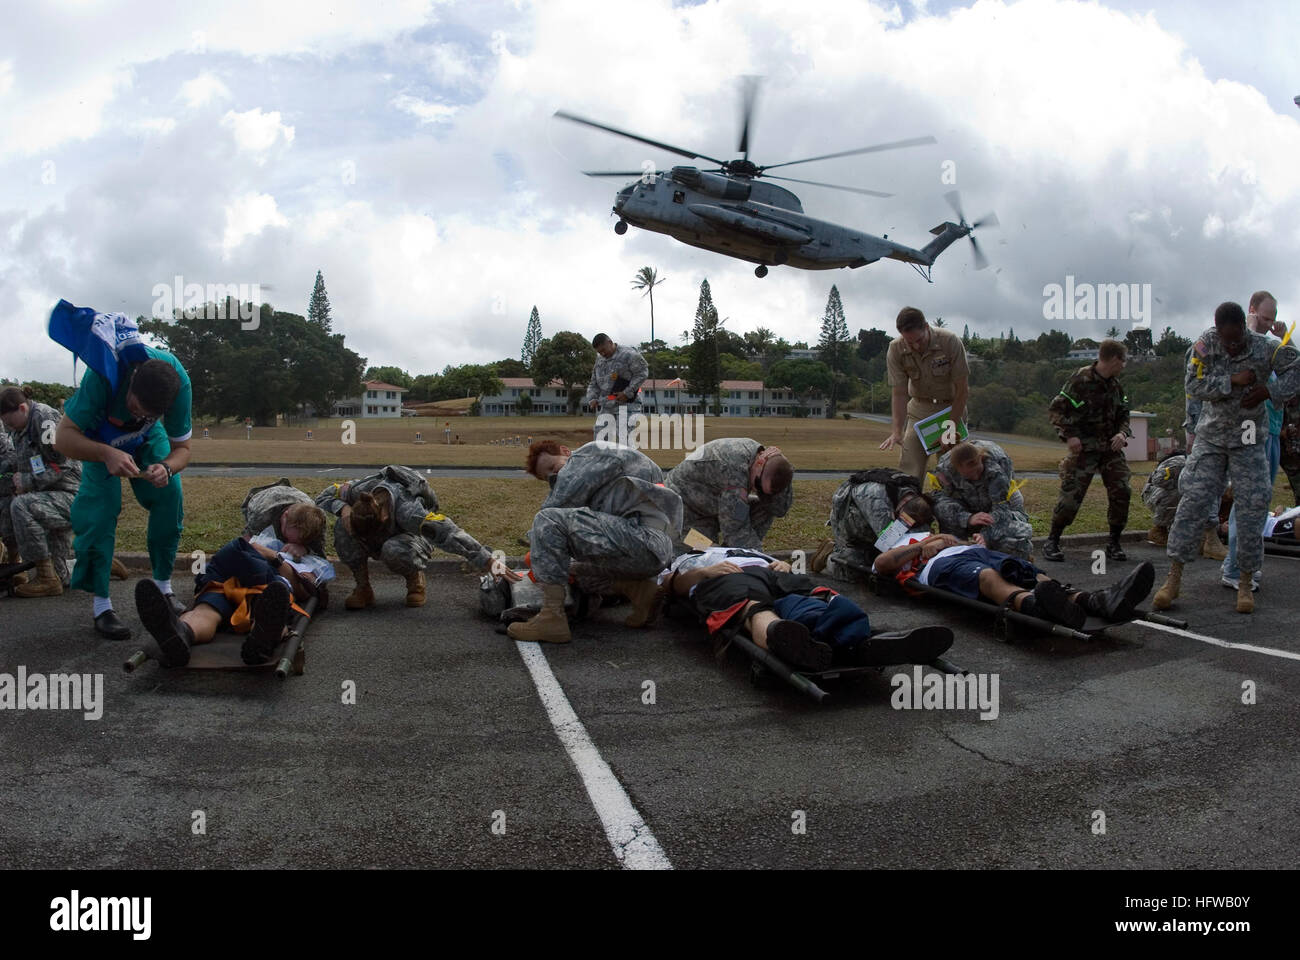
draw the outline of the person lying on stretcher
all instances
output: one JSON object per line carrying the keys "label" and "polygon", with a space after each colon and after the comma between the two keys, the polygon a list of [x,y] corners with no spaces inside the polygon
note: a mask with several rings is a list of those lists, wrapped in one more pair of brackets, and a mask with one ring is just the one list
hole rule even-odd
{"label": "person lying on stretcher", "polygon": [[819,671],[833,666],[881,666],[900,663],[929,663],[950,647],[954,638],[949,628],[931,625],[903,632],[871,634],[868,615],[850,599],[804,575],[793,574],[789,565],[762,552],[740,548],[714,547],[704,551],[683,554],[659,575],[660,590],[671,600],[685,600],[707,626],[714,643],[715,654],[721,656],[737,630],[746,630],[756,645],[767,650],[796,669]]}
{"label": "person lying on stretcher", "polygon": [[987,548],[980,534],[966,542],[947,534],[909,534],[904,542],[877,557],[871,570],[879,575],[892,577],[905,586],[911,580],[973,599],[983,599],[998,605],[1008,605],[1017,612],[1080,629],[1090,615],[1113,621],[1131,619],[1136,605],[1146,598],[1154,584],[1154,566],[1145,561],[1124,578],[1107,588],[1091,591],[1073,591],[1026,560]]}
{"label": "person lying on stretcher", "polygon": [[327,599],[325,584],[336,576],[333,566],[321,556],[309,552],[307,545],[318,541],[325,524],[325,512],[313,505],[297,505],[286,511],[279,527],[286,539],[278,540],[275,529],[269,526],[257,535],[235,538],[222,547],[195,578],[195,600],[190,609],[178,616],[151,579],[141,579],[136,588],[136,606],[143,625],[159,644],[162,666],[175,667],[187,665],[192,645],[211,642],[220,629],[247,634],[240,652],[245,663],[253,665],[267,662],[285,635],[293,613],[306,614],[301,605],[313,596],[318,596],[318,609],[323,609]]}

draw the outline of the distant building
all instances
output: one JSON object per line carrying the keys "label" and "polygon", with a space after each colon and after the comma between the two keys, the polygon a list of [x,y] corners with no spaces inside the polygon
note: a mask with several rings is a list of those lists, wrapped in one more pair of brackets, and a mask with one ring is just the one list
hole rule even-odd
{"label": "distant building", "polygon": [[819,360],[819,351],[815,348],[793,348],[785,355],[784,359],[789,360]]}
{"label": "distant building", "polygon": [[363,395],[355,398],[346,398],[336,401],[333,408],[333,416],[337,418],[399,418],[402,414],[402,394],[409,391],[405,388],[380,381],[365,381]]}
{"label": "distant building", "polygon": [[[721,384],[718,399],[723,417],[793,416],[799,404],[792,391],[766,389],[761,381],[724,380]],[[567,408],[563,387],[557,381],[541,389],[529,378],[502,378],[504,387],[501,393],[479,397],[480,413],[485,416],[508,416],[517,414],[519,397],[526,394],[532,398],[531,412],[537,414],[563,414]],[[683,414],[706,413],[704,398],[688,390],[682,378],[667,380],[645,380],[640,392],[644,413]],[[814,396],[805,403],[806,416],[820,417],[825,415],[824,398]],[[709,403],[710,409],[715,398],[710,396]]]}
{"label": "distant building", "polygon": [[1091,362],[1099,359],[1099,349],[1095,348],[1078,348],[1069,350],[1065,359]]}

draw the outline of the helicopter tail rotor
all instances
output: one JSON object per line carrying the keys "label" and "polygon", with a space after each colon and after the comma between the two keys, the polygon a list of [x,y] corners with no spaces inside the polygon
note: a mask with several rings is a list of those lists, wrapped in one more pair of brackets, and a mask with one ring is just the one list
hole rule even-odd
{"label": "helicopter tail rotor", "polygon": [[996,227],[1000,224],[995,213],[991,212],[973,222],[969,222],[965,219],[959,192],[955,190],[945,194],[945,198],[958,216],[960,226],[971,243],[976,270],[984,270],[990,263],[980,248],[976,239],[973,235],[973,230],[986,226]]}

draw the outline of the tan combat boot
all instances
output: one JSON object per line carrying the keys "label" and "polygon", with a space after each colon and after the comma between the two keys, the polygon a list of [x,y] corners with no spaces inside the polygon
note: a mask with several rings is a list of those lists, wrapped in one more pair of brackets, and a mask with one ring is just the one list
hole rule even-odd
{"label": "tan combat boot", "polygon": [[539,613],[527,621],[511,624],[507,632],[510,637],[518,641],[537,642],[567,643],[572,640],[564,607],[566,589],[564,584],[542,584],[544,599],[543,605]]}
{"label": "tan combat boot", "polygon": [[1147,534],[1147,541],[1152,544],[1158,546],[1167,546],[1167,528],[1160,526],[1154,524]]}
{"label": "tan combat boot", "polygon": [[424,605],[426,600],[426,584],[423,571],[417,571],[412,574],[406,575],[407,592],[406,597],[406,607],[419,607]]}
{"label": "tan combat boot", "polygon": [[1240,575],[1236,606],[1236,612],[1246,614],[1253,613],[1255,605],[1252,582],[1253,572],[1242,570]]}
{"label": "tan combat boot", "polygon": [[115,556],[112,561],[110,576],[112,579],[125,580],[129,578],[128,568]]}
{"label": "tan combat boot", "polygon": [[1175,598],[1179,596],[1181,585],[1181,579],[1184,562],[1173,560],[1167,578],[1153,599],[1153,607],[1158,610],[1165,610],[1171,607]]}
{"label": "tan combat boot", "polygon": [[624,622],[626,626],[633,628],[645,626],[654,621],[660,606],[660,594],[656,578],[634,581],[616,581],[613,585],[616,591],[624,595],[631,601],[633,609]]}
{"label": "tan combat boot", "polygon": [[1201,545],[1201,555],[1209,559],[1221,561],[1227,558],[1227,551],[1219,537],[1217,527],[1208,527],[1205,531]]}
{"label": "tan combat boot", "polygon": [[[16,564],[22,563],[17,546],[16,541],[12,540],[6,540],[2,543],[5,549],[5,563]],[[25,571],[13,575],[9,582],[14,586],[29,583],[29,574]]]}
{"label": "tan combat boot", "polygon": [[29,598],[59,596],[64,592],[61,581],[55,571],[51,559],[47,558],[37,563],[35,578],[17,587],[14,592],[16,596]]}
{"label": "tan combat boot", "polygon": [[367,560],[362,560],[359,564],[349,567],[353,574],[356,586],[344,601],[345,609],[352,610],[358,610],[373,606],[375,602],[374,594],[370,584]]}
{"label": "tan combat boot", "polygon": [[835,541],[829,538],[822,541],[817,551],[809,562],[809,565],[812,571],[819,574],[823,572],[827,564],[828,560],[834,549]]}

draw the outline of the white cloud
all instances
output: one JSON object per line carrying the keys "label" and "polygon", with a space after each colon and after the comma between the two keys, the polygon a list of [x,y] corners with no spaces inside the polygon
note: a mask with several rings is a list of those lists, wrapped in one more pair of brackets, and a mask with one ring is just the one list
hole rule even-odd
{"label": "white cloud", "polygon": [[169,117],[145,117],[134,122],[133,127],[143,133],[164,136],[173,132],[176,126],[176,119]]}
{"label": "white cloud", "polygon": [[250,193],[235,198],[225,209],[225,228],[222,240],[223,258],[228,258],[233,250],[250,237],[258,236],[267,226],[288,227],[288,221],[279,211],[274,196],[262,193]]}
{"label": "white cloud", "polygon": [[14,84],[13,69],[13,64],[11,60],[0,61],[0,96],[6,96],[12,89]]}
{"label": "white cloud", "polygon": [[[293,141],[295,134],[294,127],[282,124],[280,111],[265,113],[258,107],[242,113],[228,112],[222,117],[221,125],[232,131],[236,143],[239,149],[256,154],[263,155],[282,140],[287,145]],[[265,157],[261,156],[258,162],[264,162]]]}
{"label": "white cloud", "polygon": [[186,102],[187,107],[194,109],[205,105],[216,100],[227,100],[231,98],[231,92],[224,82],[210,71],[205,71],[183,83],[177,95]]}
{"label": "white cloud", "polygon": [[405,93],[393,98],[391,104],[398,109],[411,114],[419,118],[422,124],[444,122],[448,121],[456,114],[457,110],[455,106],[425,101],[417,97]]}

